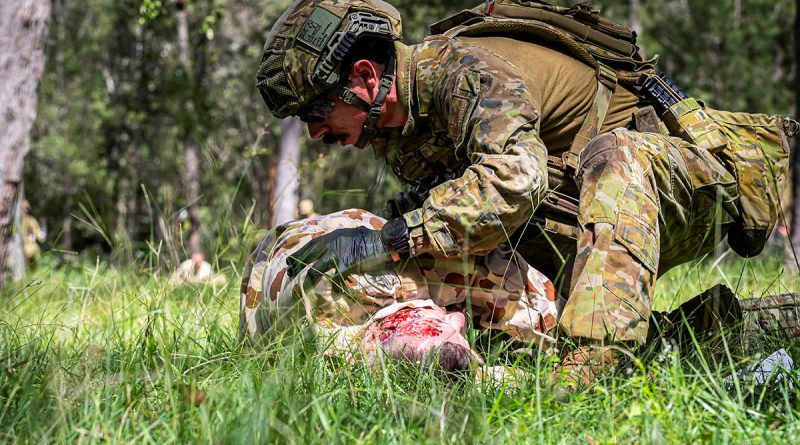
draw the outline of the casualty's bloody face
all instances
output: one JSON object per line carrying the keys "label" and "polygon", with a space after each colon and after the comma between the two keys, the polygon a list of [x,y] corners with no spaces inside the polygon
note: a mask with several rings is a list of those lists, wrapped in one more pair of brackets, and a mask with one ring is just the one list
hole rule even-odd
{"label": "casualty's bloody face", "polygon": [[379,320],[369,327],[364,339],[366,349],[382,351],[393,358],[417,362],[438,358],[440,366],[446,371],[465,370],[474,356],[463,334],[465,329],[465,316],[459,312],[447,313],[442,307],[428,307],[406,307]]}

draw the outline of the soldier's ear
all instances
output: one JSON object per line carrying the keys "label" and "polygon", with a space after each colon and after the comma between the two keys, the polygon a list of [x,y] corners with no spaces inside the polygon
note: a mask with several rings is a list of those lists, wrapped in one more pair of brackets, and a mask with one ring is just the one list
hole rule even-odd
{"label": "soldier's ear", "polygon": [[366,59],[361,59],[356,61],[353,65],[350,73],[349,84],[350,88],[362,88],[366,89],[371,99],[373,99],[377,93],[378,88],[383,70],[383,65],[374,62]]}

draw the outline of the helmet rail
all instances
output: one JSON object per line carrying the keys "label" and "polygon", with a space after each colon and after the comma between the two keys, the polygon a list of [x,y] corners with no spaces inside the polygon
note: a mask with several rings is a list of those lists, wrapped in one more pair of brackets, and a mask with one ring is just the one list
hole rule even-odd
{"label": "helmet rail", "polygon": [[327,55],[319,61],[313,75],[314,80],[330,88],[339,82],[339,68],[354,44],[363,37],[380,37],[390,41],[394,35],[391,23],[388,18],[376,15],[370,12],[358,11],[350,14],[350,23],[345,30],[333,34],[327,45],[328,49]]}

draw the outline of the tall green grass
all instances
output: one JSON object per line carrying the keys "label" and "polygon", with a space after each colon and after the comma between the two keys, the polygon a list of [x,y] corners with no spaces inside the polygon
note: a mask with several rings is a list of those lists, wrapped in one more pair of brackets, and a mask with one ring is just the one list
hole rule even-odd
{"label": "tall green grass", "polygon": [[[144,268],[111,267],[101,262],[55,267],[46,264],[0,297],[0,443],[452,443],[795,443],[800,432],[798,395],[784,386],[751,389],[745,381],[729,390],[721,381],[737,364],[708,356],[699,342],[692,360],[666,349],[644,367],[637,363],[583,391],[571,393],[547,385],[548,362],[519,363],[525,375],[515,386],[473,382],[469,380],[445,381],[430,373],[392,362],[375,371],[359,365],[348,365],[323,357],[309,338],[291,333],[256,352],[240,347],[237,341],[239,264],[221,265],[229,280],[227,287],[167,287],[167,278]],[[756,260],[702,261],[678,268],[659,280],[656,307],[666,309],[721,281],[747,296],[799,290],[797,279],[782,273],[779,259],[766,257]]]}

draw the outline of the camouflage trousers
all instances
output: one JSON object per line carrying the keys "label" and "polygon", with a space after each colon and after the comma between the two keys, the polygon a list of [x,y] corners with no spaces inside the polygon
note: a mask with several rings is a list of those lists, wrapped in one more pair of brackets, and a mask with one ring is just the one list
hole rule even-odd
{"label": "camouflage trousers", "polygon": [[414,259],[399,267],[389,267],[369,273],[350,274],[339,279],[331,274],[310,290],[303,285],[309,268],[292,278],[287,275],[286,259],[310,240],[337,229],[360,227],[381,229],[386,220],[362,210],[346,210],[339,212],[291,222],[279,227],[261,243],[252,256],[243,277],[241,292],[240,336],[256,341],[271,330],[280,330],[299,322],[312,327],[327,352],[350,357],[356,352],[372,360],[386,351],[408,358],[425,355],[427,351],[449,344],[468,350],[471,357],[478,357],[463,337],[467,320],[485,329],[503,331],[516,341],[544,349],[553,344],[558,317],[565,302],[557,294],[551,281],[530,266],[506,245],[499,246],[485,256],[473,256],[451,259],[443,259],[426,256]]}
{"label": "camouflage trousers", "polygon": [[646,340],[656,277],[674,266],[699,257],[711,251],[724,237],[737,216],[736,203],[738,195],[735,179],[711,153],[677,138],[657,134],[618,129],[594,138],[581,155],[575,179],[580,191],[579,233],[568,301],[560,320],[561,330],[571,338],[603,342],[632,342],[643,344]]}

